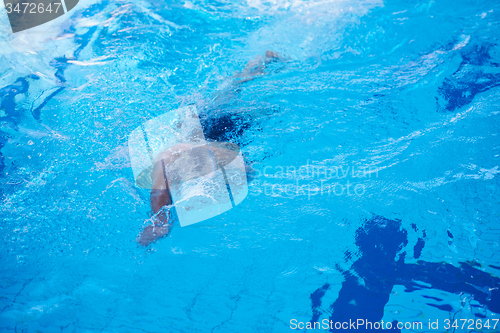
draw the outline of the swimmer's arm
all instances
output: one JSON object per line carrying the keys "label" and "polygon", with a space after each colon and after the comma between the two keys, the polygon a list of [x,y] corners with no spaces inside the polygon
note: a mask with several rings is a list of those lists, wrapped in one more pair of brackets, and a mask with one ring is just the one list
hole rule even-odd
{"label": "swimmer's arm", "polygon": [[164,178],[162,164],[161,162],[155,164],[152,174],[153,182],[153,188],[150,195],[151,208],[155,214],[153,225],[148,225],[138,237],[137,241],[143,246],[147,246],[152,242],[166,235],[170,232],[171,226],[168,214],[168,210],[160,210],[165,206],[171,205],[172,201]]}

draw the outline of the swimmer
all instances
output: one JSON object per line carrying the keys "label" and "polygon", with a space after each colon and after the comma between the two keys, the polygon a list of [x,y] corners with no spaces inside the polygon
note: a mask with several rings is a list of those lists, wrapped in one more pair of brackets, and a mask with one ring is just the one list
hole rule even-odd
{"label": "swimmer", "polygon": [[[169,184],[179,184],[181,179],[167,179],[167,174],[175,175],[175,168],[185,170],[186,168],[203,168],[209,165],[213,165],[213,161],[203,161],[203,157],[196,161],[195,166],[191,165],[186,165],[186,161],[182,162],[181,156],[186,156],[183,153],[197,149],[209,149],[211,157],[214,157],[217,162],[224,165],[234,157],[234,151],[213,145],[189,143],[180,143],[159,153],[155,160],[154,166],[151,175],[153,186],[150,196],[151,209],[154,213],[153,221],[152,225],[148,225],[137,238],[137,242],[142,245],[146,246],[162,237],[167,236],[172,227],[172,221],[169,208],[173,203],[170,193]],[[267,51],[264,56],[258,56],[248,62],[243,70],[232,77],[239,84],[247,82],[259,76],[265,75],[265,69],[267,64],[282,60],[282,57],[275,52],[271,51]],[[201,154],[198,156],[207,156],[207,154]]]}

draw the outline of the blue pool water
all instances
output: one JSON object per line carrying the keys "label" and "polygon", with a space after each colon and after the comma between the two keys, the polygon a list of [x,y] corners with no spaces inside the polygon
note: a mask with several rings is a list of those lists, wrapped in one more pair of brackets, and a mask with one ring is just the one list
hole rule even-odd
{"label": "blue pool water", "polygon": [[[171,2],[128,0],[112,1],[82,0],[73,11],[47,24],[12,35],[5,11],[0,14],[0,115],[1,175],[0,276],[0,332],[274,332],[303,331],[306,323],[357,320],[390,323],[400,332],[471,332],[470,323],[490,323],[474,331],[500,332],[500,286],[500,137],[500,47],[499,43],[500,5],[497,1],[426,1],[421,3],[398,1],[189,1]],[[128,154],[127,135],[140,124],[167,111],[193,103],[203,116],[207,137],[240,145],[252,170],[248,196],[240,205],[217,217],[186,227],[175,226],[169,236],[143,249],[135,238],[150,221],[149,191],[135,187]],[[285,60],[269,65],[265,75],[236,87],[228,78],[256,56],[268,50],[279,52]],[[465,327],[445,329],[446,321],[467,320]],[[322,331],[382,331],[364,327],[340,329],[334,327]],[[398,329],[397,323],[421,322],[424,326]]]}

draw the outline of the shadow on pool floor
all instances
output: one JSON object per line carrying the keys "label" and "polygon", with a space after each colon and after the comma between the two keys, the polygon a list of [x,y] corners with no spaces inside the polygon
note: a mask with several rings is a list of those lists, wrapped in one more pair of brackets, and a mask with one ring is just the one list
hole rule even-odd
{"label": "shadow on pool floor", "polygon": [[[395,256],[407,245],[407,231],[401,228],[401,220],[390,220],[380,216],[375,216],[356,232],[356,244],[359,248],[361,256],[352,266],[351,270],[343,272],[344,280],[338,298],[329,308],[331,315],[329,319],[335,322],[346,322],[364,319],[373,323],[378,322],[383,318],[384,308],[388,301],[392,290],[395,285],[404,285],[409,292],[420,289],[437,289],[455,294],[462,293],[470,294],[474,299],[494,313],[500,313],[500,279],[473,267],[470,263],[461,263],[459,268],[447,263],[436,263],[419,261],[415,264],[406,264],[404,260],[406,253],[402,252],[396,261]],[[311,294],[312,310],[313,315],[310,322],[317,322],[321,313],[322,298],[330,287],[328,283],[319,288]],[[417,260],[425,243],[421,237],[413,248]],[[453,311],[450,305],[439,305],[426,303],[445,311]],[[381,330],[355,329],[343,329],[342,331],[368,332]],[[400,332],[393,321],[393,331]],[[432,286],[428,287],[423,286],[421,282]],[[476,317],[485,317],[477,312]]]}

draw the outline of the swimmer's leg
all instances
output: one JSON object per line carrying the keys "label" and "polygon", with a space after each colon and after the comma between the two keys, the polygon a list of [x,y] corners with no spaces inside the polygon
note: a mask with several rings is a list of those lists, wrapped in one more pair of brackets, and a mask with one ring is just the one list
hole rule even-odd
{"label": "swimmer's leg", "polygon": [[261,76],[265,74],[264,70],[265,70],[267,64],[274,62],[284,60],[277,52],[271,51],[266,51],[264,57],[260,56],[257,56],[253,59],[248,62],[243,70],[239,73],[233,77],[242,79],[236,82],[239,84],[253,80],[257,76]]}
{"label": "swimmer's leg", "polygon": [[216,141],[231,141],[230,138],[235,136],[238,137],[242,135],[243,131],[249,128],[250,126],[241,114],[221,114],[219,110],[230,109],[229,103],[234,99],[235,94],[240,91],[239,86],[244,83],[250,81],[259,76],[265,75],[266,66],[271,63],[286,60],[276,52],[272,51],[267,51],[264,56],[257,56],[248,62],[243,70],[230,77],[231,81],[230,85],[215,93],[217,94],[207,104],[199,106],[199,114],[205,136],[208,139]]}

